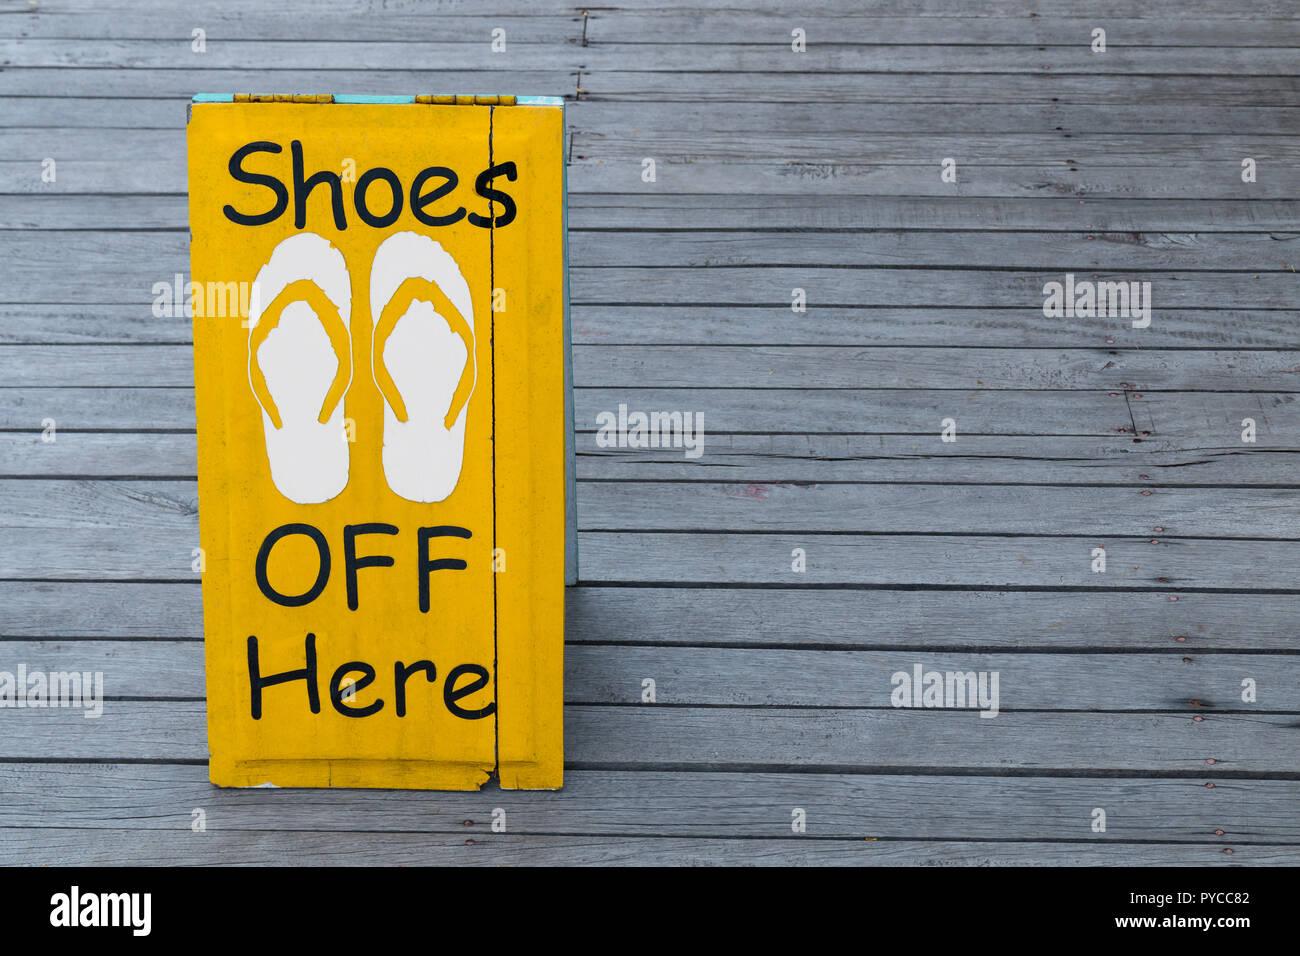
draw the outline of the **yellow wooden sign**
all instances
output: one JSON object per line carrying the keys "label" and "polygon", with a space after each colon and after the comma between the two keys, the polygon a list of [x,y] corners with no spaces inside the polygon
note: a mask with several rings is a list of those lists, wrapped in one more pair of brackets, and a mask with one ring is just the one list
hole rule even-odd
{"label": "yellow wooden sign", "polygon": [[562,782],[562,648],[569,472],[562,103],[558,100],[497,97],[202,96],[191,105],[188,145],[200,521],[212,782],[224,786],[480,788],[495,772],[504,788],[558,788]]}

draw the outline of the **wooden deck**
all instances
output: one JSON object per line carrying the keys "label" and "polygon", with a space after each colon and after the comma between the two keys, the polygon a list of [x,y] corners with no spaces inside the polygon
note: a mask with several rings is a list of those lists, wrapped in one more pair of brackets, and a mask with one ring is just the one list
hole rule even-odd
{"label": "wooden deck", "polygon": [[[801,14],[779,0],[722,8],[631,0],[585,13],[570,0],[390,1],[2,0],[0,47],[0,669],[104,671],[107,700],[100,720],[71,709],[0,711],[0,863],[339,863],[1300,864],[1300,310],[1300,18],[1290,0],[983,0],[821,0]],[[198,532],[189,319],[152,316],[153,284],[188,271],[184,122],[187,97],[205,91],[393,93],[460,91],[566,95],[581,578],[568,597],[566,787],[561,793],[215,790],[207,782],[200,586],[190,567]],[[595,416],[619,407],[703,413],[705,453],[598,448]],[[1066,277],[1152,282],[1153,314],[1146,330],[1123,318],[1045,318],[1042,287]],[[915,668],[999,673],[1000,713],[891,707],[891,674]],[[1089,50],[1093,28],[1106,29],[1106,53]],[[507,52],[490,52],[495,27],[506,29]],[[507,833],[491,832],[493,809],[506,810]],[[946,157],[957,160],[957,183],[940,180]],[[192,29],[206,30],[206,53],[191,51]],[[191,832],[193,809],[206,810],[207,832]],[[807,312],[791,312],[794,288],[806,290]],[[792,29],[806,30],[807,52],[791,50]],[[57,181],[42,182],[43,159],[56,159]]]}

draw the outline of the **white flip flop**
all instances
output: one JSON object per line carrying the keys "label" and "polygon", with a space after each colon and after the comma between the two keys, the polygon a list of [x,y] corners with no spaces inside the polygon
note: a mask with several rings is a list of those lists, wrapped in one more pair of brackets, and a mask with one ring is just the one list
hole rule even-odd
{"label": "white flip flop", "polygon": [[351,285],[346,263],[340,251],[319,235],[303,232],[281,241],[258,273],[249,298],[249,382],[262,411],[266,447],[273,484],[286,498],[299,504],[321,503],[335,497],[348,485],[350,446],[345,435],[343,398],[352,380],[350,329]]}
{"label": "white flip flop", "polygon": [[444,501],[455,490],[462,469],[468,404],[476,381],[473,308],[469,287],[453,257],[431,238],[412,232],[401,232],[388,237],[377,250],[369,283],[373,328],[372,375],[386,403],[382,458],[386,481],[393,492],[408,500],[424,503]]}

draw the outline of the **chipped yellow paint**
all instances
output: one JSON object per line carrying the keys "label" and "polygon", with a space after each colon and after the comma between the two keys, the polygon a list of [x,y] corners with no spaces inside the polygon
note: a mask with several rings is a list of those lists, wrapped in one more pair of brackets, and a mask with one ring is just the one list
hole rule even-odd
{"label": "chipped yellow paint", "polygon": [[[557,106],[329,103],[258,99],[194,103],[188,132],[192,289],[198,299],[211,284],[252,283],[283,241],[310,232],[324,239],[346,262],[350,316],[303,275],[269,292],[263,319],[196,308],[194,326],[200,508],[211,781],[222,786],[305,786],[475,789],[497,771],[506,788],[558,788],[562,782],[562,668],[565,538],[563,109]],[[410,425],[413,386],[392,380],[393,349],[382,348],[407,301],[445,318],[449,340],[470,354],[449,405],[425,416],[445,431],[463,414],[464,458],[452,490],[443,500],[408,500],[391,487],[383,450],[386,428]],[[337,441],[348,449],[346,485],[327,499],[308,504],[272,466],[267,441],[289,427],[296,407],[303,430],[343,422]],[[413,272],[377,310],[371,305],[371,269],[381,242],[411,232],[434,241],[453,259],[469,288],[469,305]],[[300,402],[266,349],[288,327],[303,356],[335,356]],[[300,180],[324,173],[302,202],[303,223],[296,224],[295,152],[301,150]],[[508,312],[492,313],[493,288],[505,289]],[[255,693],[254,652],[259,676],[287,675]],[[333,176],[338,176],[343,229],[335,219]],[[313,713],[309,657],[314,650],[317,701]],[[441,558],[466,565],[429,570]],[[391,219],[395,191],[401,195],[401,211]],[[379,356],[371,354],[380,317]]]}

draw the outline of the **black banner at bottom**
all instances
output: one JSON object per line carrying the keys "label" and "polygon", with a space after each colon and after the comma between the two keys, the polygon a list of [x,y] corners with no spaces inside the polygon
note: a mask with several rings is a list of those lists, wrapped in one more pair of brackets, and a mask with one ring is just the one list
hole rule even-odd
{"label": "black banner at bottom", "polygon": [[366,949],[415,934],[429,941],[489,946],[500,933],[577,935],[581,940],[596,930],[659,946],[699,940],[701,930],[741,937],[784,929],[805,933],[845,928],[876,938],[901,933],[921,944],[927,938],[969,945],[1050,939],[1131,938],[1141,942],[1194,935],[1222,943],[1259,928],[1281,930],[1290,920],[1282,913],[1292,872],[1285,869],[1122,868],[779,870],[579,870],[543,877],[533,868],[231,868],[216,869],[72,868],[9,869],[0,872],[0,907],[8,941],[67,938],[76,943],[192,942],[234,933],[261,944],[280,940]]}

